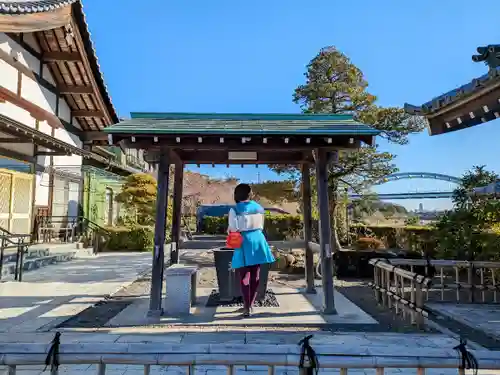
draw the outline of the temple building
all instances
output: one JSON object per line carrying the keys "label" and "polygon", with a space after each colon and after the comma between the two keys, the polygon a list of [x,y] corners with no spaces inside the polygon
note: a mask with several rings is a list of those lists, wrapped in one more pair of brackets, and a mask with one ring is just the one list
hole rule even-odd
{"label": "temple building", "polygon": [[500,117],[500,45],[490,45],[477,48],[477,54],[471,57],[473,61],[486,64],[489,70],[487,74],[474,79],[470,82],[437,97],[419,106],[405,104],[405,109],[408,113],[423,116],[429,121],[429,135],[437,135],[463,129],[496,119]]}
{"label": "temple building", "polygon": [[[25,1],[0,0],[0,232],[33,233],[37,215],[71,219],[82,216],[101,225],[113,224],[120,209],[113,200],[120,187],[124,177],[132,173],[150,171],[150,166],[144,162],[141,151],[107,146],[92,146],[92,139],[109,125],[120,121],[107,89],[90,36],[81,1],[75,0]],[[64,220],[58,220],[59,225],[64,225]]]}

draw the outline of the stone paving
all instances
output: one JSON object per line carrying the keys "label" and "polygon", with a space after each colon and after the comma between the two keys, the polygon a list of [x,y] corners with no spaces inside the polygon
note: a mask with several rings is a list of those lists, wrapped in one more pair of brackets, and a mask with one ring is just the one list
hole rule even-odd
{"label": "stone paving", "polygon": [[84,257],[65,264],[57,264],[40,269],[35,272],[26,272],[22,283],[12,281],[0,284],[0,332],[33,332],[40,329],[49,329],[76,314],[137,279],[139,275],[150,269],[151,257],[150,253],[125,253],[121,254],[109,253],[96,256]]}
{"label": "stone paving", "polygon": [[500,305],[488,304],[458,304],[436,303],[427,303],[428,307],[444,316],[448,317],[474,329],[478,329],[482,331],[492,338],[500,340]]}

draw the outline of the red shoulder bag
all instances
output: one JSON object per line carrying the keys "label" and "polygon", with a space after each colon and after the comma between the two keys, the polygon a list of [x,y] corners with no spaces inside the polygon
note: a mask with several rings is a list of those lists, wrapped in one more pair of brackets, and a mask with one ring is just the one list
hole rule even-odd
{"label": "red shoulder bag", "polygon": [[226,245],[228,248],[235,249],[241,248],[243,240],[242,235],[238,232],[230,232],[227,237],[226,240]]}

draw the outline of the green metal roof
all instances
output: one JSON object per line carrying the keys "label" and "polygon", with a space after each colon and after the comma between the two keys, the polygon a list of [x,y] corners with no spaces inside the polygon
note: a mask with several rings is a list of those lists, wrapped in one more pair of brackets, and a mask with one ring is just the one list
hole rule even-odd
{"label": "green metal roof", "polygon": [[162,134],[166,135],[173,134],[203,134],[207,135],[234,134],[276,135],[283,134],[291,135],[295,134],[304,135],[378,135],[379,131],[356,121],[349,115],[301,114],[227,114],[205,113],[140,113],[134,112],[130,114],[132,118],[104,128],[104,132],[112,134]]}

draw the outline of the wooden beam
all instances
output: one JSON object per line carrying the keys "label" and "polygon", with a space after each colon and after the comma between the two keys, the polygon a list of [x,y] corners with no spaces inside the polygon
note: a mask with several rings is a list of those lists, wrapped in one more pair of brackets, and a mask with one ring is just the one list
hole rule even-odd
{"label": "wooden beam", "polygon": [[104,117],[104,115],[103,111],[95,110],[75,110],[71,112],[72,116],[77,117],[88,117],[86,118],[95,117],[100,118]]}
{"label": "wooden beam", "polygon": [[183,189],[184,167],[181,163],[176,163],[174,173],[174,191],[173,204],[172,217],[171,238],[172,242],[176,244],[175,249],[173,247],[170,256],[170,260],[171,264],[179,263],[179,250],[181,243],[180,243],[182,220],[182,203]]}
{"label": "wooden beam", "polygon": [[[96,88],[96,92],[100,94],[94,96],[97,102],[98,102],[98,106],[104,111],[104,122],[108,125],[115,123],[115,122],[112,118],[110,111],[103,96],[107,94],[101,95],[101,91],[97,82],[98,77],[94,76],[92,67],[89,60],[89,56],[83,54],[82,59],[82,63],[86,71],[90,81],[91,85]],[[79,51],[86,51],[85,45],[77,23],[73,17],[71,24],[74,35],[73,39]],[[81,12],[81,4],[76,3]]]}
{"label": "wooden beam", "polygon": [[169,181],[170,163],[168,149],[160,154],[160,160],[157,180],[158,180],[157,188],[156,211],[156,215],[154,237],[154,251],[152,268],[150,298],[149,315],[158,316],[161,314],[164,265],[164,257],[165,239],[167,223],[166,220],[168,204]]}
{"label": "wooden beam", "polygon": [[306,289],[306,293],[314,294],[316,293],[315,286],[314,254],[309,244],[313,240],[312,219],[311,178],[310,173],[310,166],[305,164],[301,165],[301,173],[302,181],[301,185],[302,195],[303,228],[304,234],[304,239],[306,243],[305,256]]}
{"label": "wooden beam", "polygon": [[62,156],[71,155],[71,153],[59,151],[38,151],[35,156]]}
{"label": "wooden beam", "polygon": [[29,112],[32,117],[38,120],[43,121],[47,121],[52,127],[61,128],[61,122],[58,117],[44,109],[25,99],[21,97],[4,87],[0,86],[0,100],[5,100]]}
{"label": "wooden beam", "polygon": [[33,144],[33,139],[19,138],[0,138],[0,143],[15,144]]}
{"label": "wooden beam", "polygon": [[59,93],[62,94],[92,94],[94,93],[94,89],[90,86],[58,86]]}
{"label": "wooden beam", "polygon": [[321,254],[323,301],[323,312],[326,316],[336,314],[334,298],[334,289],[333,276],[334,265],[331,239],[331,230],[329,208],[328,173],[328,163],[330,158],[327,150],[323,149],[316,149],[316,165],[317,201],[319,216],[319,227]]}
{"label": "wooden beam", "polygon": [[[101,131],[84,131],[86,132],[82,132],[82,134],[81,138],[84,142],[95,145],[108,145],[108,135],[105,133]],[[102,141],[102,143],[98,144],[100,143],[97,141]]]}
{"label": "wooden beam", "polygon": [[81,56],[79,52],[54,51],[50,51],[46,52],[43,52],[42,57],[43,62],[48,63],[46,62],[68,61],[80,61],[82,60]]}
{"label": "wooden beam", "polygon": [[[349,136],[341,136],[331,137],[331,143],[328,143],[328,137],[323,136],[317,137],[297,137],[289,138],[289,142],[285,144],[284,137],[278,136],[266,137],[266,143],[264,143],[262,137],[252,137],[252,141],[242,144],[241,137],[235,136],[228,136],[224,137],[224,143],[220,143],[220,137],[208,136],[202,138],[202,143],[199,143],[197,137],[178,135],[157,135],[117,134],[113,134],[113,139],[115,144],[121,140],[125,140],[130,148],[136,148],[149,149],[161,146],[189,150],[227,150],[238,151],[281,150],[285,152],[290,151],[297,151],[310,152],[312,149],[320,147],[327,147],[331,149],[356,149],[360,147],[361,141],[368,141],[368,137],[355,135]],[[134,142],[131,141],[134,136]]]}
{"label": "wooden beam", "polygon": [[266,152],[259,152],[257,156],[257,160],[229,160],[227,151],[187,151],[175,150],[184,164],[226,164],[241,165],[248,164],[252,165],[259,164],[301,164],[309,161],[305,160],[302,152],[285,152],[281,150]]}

